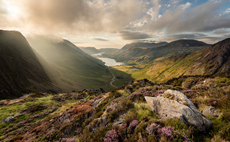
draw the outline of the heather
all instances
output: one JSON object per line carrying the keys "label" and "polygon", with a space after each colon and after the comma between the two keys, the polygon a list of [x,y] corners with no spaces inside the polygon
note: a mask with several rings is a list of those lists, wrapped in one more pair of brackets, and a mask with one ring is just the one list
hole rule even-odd
{"label": "heather", "polygon": [[[31,94],[25,98],[15,101],[1,101],[0,112],[0,141],[48,141],[77,142],[86,142],[103,141],[107,142],[136,141],[182,141],[186,142],[191,141],[230,141],[230,94],[229,80],[228,76],[220,76],[212,77],[198,76],[196,77],[182,77],[171,80],[163,84],[159,84],[146,80],[133,81],[125,85],[110,92],[103,93],[83,92],[85,91],[56,94],[41,93],[37,94]],[[202,112],[208,106],[215,108],[218,113],[216,116],[206,115],[213,123],[213,127],[201,133],[196,127],[183,123],[180,119],[162,119],[154,113],[145,100],[145,96],[155,97],[162,95],[166,98],[174,98],[163,93],[168,89],[176,90],[186,95],[191,102],[196,106],[198,110]],[[9,117],[9,122],[4,121]]]}

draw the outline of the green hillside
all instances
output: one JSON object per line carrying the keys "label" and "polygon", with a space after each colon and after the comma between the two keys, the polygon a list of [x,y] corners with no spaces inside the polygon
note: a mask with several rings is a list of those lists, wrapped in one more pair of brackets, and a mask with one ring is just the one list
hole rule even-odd
{"label": "green hillside", "polygon": [[205,49],[193,53],[180,55],[176,56],[173,56],[160,62],[155,62],[151,65],[141,70],[134,73],[133,72],[133,77],[137,79],[139,79],[143,77],[143,76],[148,78],[154,81],[160,82],[164,82],[170,79],[179,77],[180,76],[187,76],[202,75],[200,76],[209,75],[228,75],[230,72],[229,62],[230,62],[229,56],[230,50],[229,48],[230,44],[230,39],[226,39],[224,40],[219,42]]}
{"label": "green hillside", "polygon": [[200,41],[192,40],[177,40],[179,41],[174,41],[170,43],[165,43],[161,45],[157,45],[157,44],[154,46],[146,48],[146,47],[137,46],[128,48],[126,50],[122,50],[122,49],[117,52],[110,52],[103,54],[103,56],[110,57],[115,59],[118,61],[130,63],[137,63],[135,64],[142,63],[148,63],[156,59],[161,58],[165,58],[169,57],[173,55],[178,55],[186,53],[189,53],[204,49],[205,48],[209,45],[205,43]]}
{"label": "green hillside", "polygon": [[60,87],[67,91],[71,91],[70,89],[76,90],[80,90],[88,88],[96,89],[101,88],[109,90],[113,88],[109,84],[113,76],[103,62],[85,53],[69,41],[56,38],[52,37],[37,36],[32,38],[28,38],[29,42],[37,53],[41,55],[44,59],[51,67],[57,71],[57,74],[48,73],[53,75],[53,80],[60,86],[64,85],[67,87]]}

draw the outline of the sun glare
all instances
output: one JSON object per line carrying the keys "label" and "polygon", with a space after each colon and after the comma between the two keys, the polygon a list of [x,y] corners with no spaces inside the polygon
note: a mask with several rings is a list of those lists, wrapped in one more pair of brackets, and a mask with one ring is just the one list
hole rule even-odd
{"label": "sun glare", "polygon": [[10,16],[8,17],[14,20],[19,18],[20,12],[19,8],[14,5],[11,1],[4,1],[5,3],[6,8],[7,12],[7,14]]}

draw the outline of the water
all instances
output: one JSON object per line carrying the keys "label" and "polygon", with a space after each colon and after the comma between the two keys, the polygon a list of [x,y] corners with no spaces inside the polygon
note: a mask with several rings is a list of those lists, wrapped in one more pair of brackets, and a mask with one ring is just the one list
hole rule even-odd
{"label": "water", "polygon": [[116,60],[111,58],[100,57],[104,52],[95,54],[91,55],[94,56],[99,59],[103,61],[104,62],[106,66],[117,66],[125,64],[121,62],[116,62]]}

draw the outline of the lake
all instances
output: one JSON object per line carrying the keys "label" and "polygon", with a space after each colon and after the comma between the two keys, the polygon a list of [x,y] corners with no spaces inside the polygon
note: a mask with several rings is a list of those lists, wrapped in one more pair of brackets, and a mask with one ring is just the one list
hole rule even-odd
{"label": "lake", "polygon": [[91,55],[99,59],[104,62],[106,66],[117,66],[125,64],[121,62],[116,62],[116,60],[111,58],[101,57],[100,57],[104,52],[100,53],[94,54]]}

